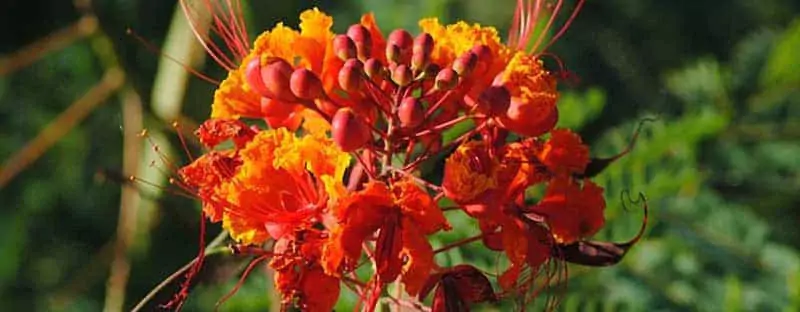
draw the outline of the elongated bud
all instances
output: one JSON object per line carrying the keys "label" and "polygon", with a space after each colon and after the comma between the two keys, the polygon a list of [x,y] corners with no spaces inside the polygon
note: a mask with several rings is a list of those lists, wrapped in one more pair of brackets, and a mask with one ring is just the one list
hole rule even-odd
{"label": "elongated bud", "polygon": [[364,64],[364,71],[367,77],[374,79],[380,77],[384,74],[385,69],[379,60],[373,58],[369,58]]}
{"label": "elongated bud", "polygon": [[386,49],[386,60],[392,64],[396,64],[401,62],[401,48],[398,46],[394,44],[387,44]]}
{"label": "elongated bud", "polygon": [[459,79],[459,75],[454,69],[450,68],[445,68],[440,71],[436,76],[435,81],[435,88],[439,90],[450,90],[456,87],[458,83]]}
{"label": "elongated bud", "polygon": [[372,43],[372,39],[370,33],[367,28],[359,24],[354,24],[348,28],[347,32],[347,36],[352,39],[355,44],[356,49],[358,58],[363,61],[367,59],[371,56]]}
{"label": "elongated bud", "polygon": [[484,74],[491,64],[493,56],[491,49],[486,45],[475,45],[471,50],[477,57],[477,65],[475,71],[476,75],[480,75]]}
{"label": "elongated bud", "polygon": [[296,99],[290,88],[290,79],[293,72],[292,66],[284,60],[279,58],[271,58],[269,64],[261,68],[261,73],[262,79],[267,89],[273,95],[273,98],[284,101],[295,101]]}
{"label": "elongated bud", "polygon": [[480,96],[480,102],[488,104],[488,107],[492,116],[501,116],[506,113],[510,105],[511,100],[511,96],[509,92],[505,87],[499,86],[491,86],[484,90]]}
{"label": "elongated bud", "polygon": [[339,84],[342,89],[348,92],[356,92],[360,89],[362,80],[363,70],[363,64],[357,59],[352,58],[347,60],[344,65],[339,72],[338,79]]}
{"label": "elongated bud", "polygon": [[332,119],[331,126],[332,135],[333,139],[342,150],[346,152],[350,152],[362,147],[370,140],[372,136],[369,128],[362,119],[358,118],[350,108],[340,108],[335,114]]}
{"label": "elongated bud", "polygon": [[398,108],[398,116],[400,124],[403,128],[415,128],[423,122],[425,114],[424,108],[420,100],[416,98],[412,97],[407,97],[403,99]]}
{"label": "elongated bud", "polygon": [[302,68],[294,71],[290,79],[290,86],[291,90],[295,96],[301,99],[310,100],[316,99],[322,96],[324,92],[320,79],[312,71]]}
{"label": "elongated bud", "polygon": [[262,96],[270,98],[275,97],[269,91],[265,85],[261,73],[261,62],[259,57],[254,57],[248,64],[245,70],[244,78],[247,83],[251,88]]}
{"label": "elongated bud", "polygon": [[434,41],[431,35],[427,33],[422,33],[416,37],[413,44],[413,48],[411,64],[413,69],[416,71],[422,71],[427,66],[430,61],[431,54],[434,46]]}
{"label": "elongated bud", "polygon": [[[410,59],[413,45],[413,38],[409,32],[402,29],[397,29],[390,34],[387,40],[387,59],[392,60],[398,63],[408,63]],[[393,55],[390,56],[390,47],[391,47]]]}
{"label": "elongated bud", "polygon": [[456,59],[453,63],[452,67],[461,77],[465,77],[469,75],[475,68],[477,64],[478,60],[478,55],[471,51],[467,51]]}
{"label": "elongated bud", "polygon": [[357,49],[356,45],[353,40],[349,37],[345,35],[337,35],[333,41],[333,47],[335,55],[344,61],[353,58],[357,57]]}
{"label": "elongated bud", "polygon": [[399,86],[405,86],[409,84],[413,81],[413,75],[411,70],[408,66],[404,64],[400,64],[393,69],[391,77],[394,82]]}

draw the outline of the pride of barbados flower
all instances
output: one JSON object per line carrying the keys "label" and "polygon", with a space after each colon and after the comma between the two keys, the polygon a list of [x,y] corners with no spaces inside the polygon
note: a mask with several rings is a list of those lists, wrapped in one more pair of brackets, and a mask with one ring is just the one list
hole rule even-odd
{"label": "pride of barbados flower", "polygon": [[[296,307],[307,311],[331,311],[343,288],[355,292],[363,309],[372,311],[381,300],[411,309],[441,311],[467,311],[470,304],[513,297],[524,304],[560,275],[548,271],[552,263],[569,262],[586,265],[610,265],[619,261],[635,240],[621,245],[587,240],[604,226],[604,189],[590,180],[613,159],[593,159],[579,136],[568,129],[554,129],[558,119],[557,75],[545,68],[540,53],[562,35],[584,2],[580,0],[549,42],[532,30],[540,24],[548,31],[565,5],[560,1],[518,1],[509,40],[503,42],[495,28],[462,22],[446,25],[434,18],[420,20],[419,35],[400,29],[384,34],[369,13],[342,34],[332,33],[333,18],[314,8],[301,13],[299,30],[279,24],[249,44],[237,1],[205,1],[203,7],[214,12],[212,30],[222,38],[232,53],[225,53],[209,37],[196,32],[212,57],[230,72],[219,85],[211,105],[211,116],[196,132],[209,151],[180,170],[181,183],[202,199],[204,215],[227,230],[239,251],[259,255],[258,260],[269,259],[284,308]],[[465,262],[447,268],[434,259],[435,254],[470,243],[481,244],[490,252],[500,253],[504,258],[497,277]],[[478,222],[469,237],[436,250],[431,246],[431,235],[452,229],[446,216],[459,210]],[[438,186],[419,169],[438,166],[444,170]],[[542,184],[546,190],[540,199],[526,195],[526,189]],[[463,132],[448,141],[442,134],[458,126]],[[191,19],[195,9],[183,0],[181,4]],[[355,271],[364,265],[371,266],[369,276]],[[440,206],[447,198],[457,209]],[[389,284],[406,292],[387,292]],[[180,305],[185,294],[172,304]]]}

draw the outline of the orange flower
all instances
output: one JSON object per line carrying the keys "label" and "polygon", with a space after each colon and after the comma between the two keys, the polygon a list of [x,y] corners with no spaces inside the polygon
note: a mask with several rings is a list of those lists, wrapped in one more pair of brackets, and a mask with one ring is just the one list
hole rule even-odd
{"label": "orange flower", "polygon": [[542,63],[536,56],[519,51],[513,55],[503,73],[495,79],[495,84],[507,88],[511,95],[511,102],[505,114],[496,119],[505,128],[525,136],[538,136],[545,133],[554,127],[558,118],[556,103],[558,96],[555,78],[543,68]]}
{"label": "orange flower", "polygon": [[497,159],[490,156],[487,144],[481,141],[471,141],[459,146],[447,159],[445,163],[442,186],[446,196],[457,203],[465,205],[477,203],[484,199],[486,192],[495,189],[498,183],[497,179],[499,162]]}
{"label": "orange flower", "polygon": [[603,213],[605,206],[605,201],[603,195],[603,189],[589,180],[584,180],[582,187],[568,177],[558,176],[550,182],[544,198],[530,210],[544,216],[552,234],[558,243],[568,244],[593,235],[603,227],[605,221]]}
{"label": "orange flower", "polygon": [[297,138],[285,128],[259,132],[247,146],[239,151],[242,164],[234,176],[222,186],[225,191],[230,208],[225,211],[223,225],[237,241],[246,244],[257,244],[269,237],[277,239],[298,230],[308,228],[317,222],[321,222],[321,214],[326,210],[329,199],[339,197],[344,191],[342,180],[345,168],[349,165],[350,156],[337,148],[330,139],[313,135]]}
{"label": "orange flower", "polygon": [[588,147],[583,144],[581,139],[578,135],[567,129],[558,129],[551,132],[551,137],[544,145],[538,156],[542,163],[546,165],[550,171],[556,174],[564,174],[583,173],[590,160]]}
{"label": "orange flower", "polygon": [[275,270],[274,282],[276,290],[281,294],[283,306],[293,306],[293,300],[297,299],[297,306],[305,311],[331,311],[339,298],[340,288],[340,280],[333,276],[326,274],[318,263],[324,238],[320,233],[315,231],[300,232],[295,236],[278,239],[273,248],[274,257],[269,266]]}
{"label": "orange flower", "polygon": [[347,269],[360,258],[362,243],[375,232],[379,231],[374,253],[377,279],[378,283],[388,283],[400,276],[407,293],[414,295],[418,293],[433,267],[433,250],[425,236],[442,229],[449,229],[449,225],[442,214],[429,195],[409,180],[400,180],[392,184],[391,188],[387,188],[383,183],[372,181],[366,185],[365,189],[343,199],[333,210],[340,224],[334,228],[330,239],[324,249],[322,264],[328,274],[337,274],[343,263]]}

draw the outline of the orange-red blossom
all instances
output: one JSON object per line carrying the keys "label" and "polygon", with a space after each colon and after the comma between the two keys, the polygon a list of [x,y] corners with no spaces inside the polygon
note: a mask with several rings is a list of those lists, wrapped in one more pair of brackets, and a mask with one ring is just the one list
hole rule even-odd
{"label": "orange-red blossom", "polygon": [[[384,36],[369,13],[341,35],[331,32],[333,19],[315,8],[301,13],[299,31],[280,24],[258,36],[251,49],[236,14],[219,15],[214,29],[231,47],[234,57],[228,57],[206,37],[201,38],[214,59],[230,71],[213,98],[211,118],[197,131],[201,141],[212,150],[180,170],[183,183],[197,194],[210,221],[221,222],[235,243],[272,260],[269,267],[275,271],[275,287],[281,294],[284,309],[293,306],[310,311],[330,311],[337,302],[341,288],[355,291],[367,311],[375,308],[378,296],[392,296],[383,291],[388,284],[402,285],[407,295],[391,298],[395,303],[415,308],[433,290],[432,311],[464,311],[472,304],[511,295],[528,296],[536,272],[549,261],[577,261],[578,257],[557,252],[583,242],[604,227],[604,190],[584,174],[591,161],[588,147],[569,129],[553,129],[558,122],[556,76],[544,68],[539,52],[551,44],[532,34],[537,19],[546,17],[547,1],[519,1],[509,42],[502,42],[495,28],[460,22],[444,26],[435,19],[420,20],[421,33],[415,36],[401,28]],[[434,255],[479,240],[487,250],[500,251],[508,261],[498,283],[506,290],[495,292],[485,272],[468,264],[438,264]],[[446,197],[479,223],[471,236],[436,250],[431,246],[437,232],[450,230],[447,215],[439,204]],[[436,167],[436,159],[445,159],[441,185],[430,183],[421,168]],[[443,142],[443,132],[468,120],[475,125],[458,138]],[[526,190],[541,183],[547,186],[543,197],[526,196]],[[355,272],[365,264],[372,267],[368,276]],[[571,15],[558,37],[575,15]]]}

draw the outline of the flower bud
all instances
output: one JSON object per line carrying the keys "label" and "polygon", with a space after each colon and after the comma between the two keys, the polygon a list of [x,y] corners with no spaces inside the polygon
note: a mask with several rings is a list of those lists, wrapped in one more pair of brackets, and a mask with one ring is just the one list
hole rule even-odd
{"label": "flower bud", "polygon": [[452,67],[461,77],[465,77],[469,75],[475,68],[477,64],[478,60],[478,55],[471,51],[467,51],[456,59],[453,63]]}
{"label": "flower bud", "polygon": [[284,60],[279,58],[271,58],[266,66],[263,66],[261,70],[261,74],[264,85],[270,94],[274,95],[273,98],[283,101],[295,101],[296,99],[290,88],[290,79],[293,72],[292,66]]}
{"label": "flower bud", "polygon": [[[411,51],[413,44],[413,40],[414,40],[409,32],[401,29],[398,29],[391,32],[387,40],[387,58],[396,62],[401,63],[407,63],[410,59],[411,55]],[[390,58],[389,57],[389,47],[397,46],[397,51],[391,51],[399,53]]]}
{"label": "flower bud", "polygon": [[363,70],[363,64],[357,59],[352,58],[347,60],[339,72],[338,79],[339,84],[342,89],[348,92],[356,92],[360,89],[362,80]]}
{"label": "flower bud", "polygon": [[396,64],[401,62],[401,48],[398,46],[394,44],[387,44],[386,47],[386,58],[388,62]]}
{"label": "flower bud", "polygon": [[430,61],[431,54],[434,46],[434,41],[431,35],[427,33],[422,33],[416,37],[413,44],[412,61],[411,59],[412,68],[415,70],[421,70],[425,68]]}
{"label": "flower bud", "polygon": [[405,86],[409,84],[413,81],[413,74],[410,68],[406,64],[402,64],[395,67],[392,71],[391,77],[394,82],[399,86]]}
{"label": "flower bud", "polygon": [[315,73],[305,68],[294,70],[290,79],[290,86],[291,90],[295,96],[301,99],[310,100],[316,99],[320,97],[324,94],[322,83]]}
{"label": "flower bud", "polygon": [[365,61],[364,66],[364,71],[367,77],[374,79],[381,77],[383,74],[384,68],[380,61],[374,58],[370,58]]}
{"label": "flower bud", "polygon": [[439,90],[450,90],[456,87],[459,81],[459,75],[454,69],[450,68],[445,68],[438,72],[435,79],[435,88]]}
{"label": "flower bud", "polygon": [[353,58],[357,57],[357,49],[356,45],[353,40],[349,37],[344,35],[337,35],[333,41],[333,48],[335,55],[344,61]]}
{"label": "flower bud", "polygon": [[255,91],[262,96],[271,98],[273,96],[266,87],[262,78],[261,73],[261,65],[260,58],[255,57],[248,63],[244,74],[244,78],[248,85]]}
{"label": "flower bud", "polygon": [[346,152],[351,152],[365,145],[372,137],[369,127],[349,108],[340,108],[334,115],[331,122],[331,129],[333,139],[342,150]]}
{"label": "flower bud", "polygon": [[424,108],[420,100],[414,97],[405,97],[401,102],[398,108],[398,116],[400,124],[403,128],[415,128],[421,124],[424,120],[425,114]]}
{"label": "flower bud", "polygon": [[493,56],[490,48],[486,45],[475,45],[471,50],[477,57],[477,66],[475,70],[476,74],[480,75],[484,74],[491,64]]}
{"label": "flower bud", "polygon": [[370,33],[367,28],[359,24],[354,24],[348,28],[347,32],[347,36],[352,39],[355,45],[357,51],[357,55],[360,60],[365,60],[371,56],[372,43],[372,39]]}
{"label": "flower bud", "polygon": [[480,102],[488,104],[489,112],[492,116],[500,116],[506,113],[510,105],[511,101],[511,96],[507,88],[500,86],[490,86],[480,94]]}

